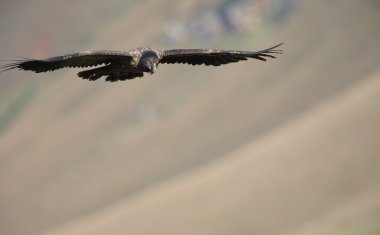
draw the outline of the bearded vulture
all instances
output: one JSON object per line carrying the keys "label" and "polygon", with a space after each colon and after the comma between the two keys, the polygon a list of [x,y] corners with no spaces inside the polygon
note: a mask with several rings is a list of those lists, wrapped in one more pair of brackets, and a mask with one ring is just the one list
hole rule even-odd
{"label": "bearded vulture", "polygon": [[233,63],[250,58],[266,61],[266,58],[277,58],[272,54],[282,54],[282,50],[277,49],[282,43],[264,50],[256,51],[223,50],[209,49],[176,49],[160,51],[146,47],[138,48],[128,51],[112,51],[108,50],[98,51],[87,51],[43,59],[29,59],[25,58],[14,61],[1,67],[4,71],[13,69],[28,70],[38,73],[52,71],[63,68],[78,68],[100,66],[92,69],[82,71],[78,73],[79,77],[92,81],[96,80],[104,76],[106,81],[114,82],[132,79],[143,76],[145,71],[152,74],[157,70],[158,64],[171,64],[178,63],[195,65],[218,66],[229,63]]}

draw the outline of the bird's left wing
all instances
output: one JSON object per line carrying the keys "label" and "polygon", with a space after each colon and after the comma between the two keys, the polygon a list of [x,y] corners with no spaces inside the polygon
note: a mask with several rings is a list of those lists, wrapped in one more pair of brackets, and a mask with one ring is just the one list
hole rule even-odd
{"label": "bird's left wing", "polygon": [[12,63],[7,64],[1,67],[4,71],[12,69],[26,70],[30,70],[36,72],[36,73],[52,71],[63,68],[72,67],[70,68],[79,67],[88,67],[97,66],[103,64],[107,64],[124,62],[128,62],[132,60],[133,56],[132,52],[116,51],[85,51],[61,56],[53,57],[46,59],[39,60],[37,59],[24,59],[16,60]]}
{"label": "bird's left wing", "polygon": [[247,58],[252,58],[264,61],[266,61],[266,57],[269,58],[277,58],[272,54],[282,54],[282,50],[275,49],[283,44],[282,43],[267,49],[259,51],[254,52],[248,51],[234,51],[226,50],[204,49],[179,49],[169,50],[163,51],[162,56],[160,63],[166,63],[170,64],[177,63],[184,63],[194,65],[199,65],[203,64],[209,66],[209,65],[218,66],[224,64],[230,63],[237,62],[241,60],[247,60]]}

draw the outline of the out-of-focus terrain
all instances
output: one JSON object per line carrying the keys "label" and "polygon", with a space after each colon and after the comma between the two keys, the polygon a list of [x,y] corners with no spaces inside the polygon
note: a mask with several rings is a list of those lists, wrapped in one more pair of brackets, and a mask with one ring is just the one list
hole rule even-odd
{"label": "out-of-focus terrain", "polygon": [[269,62],[251,61],[219,67],[195,67],[183,65],[161,65],[155,75],[125,82],[113,83],[83,81],[76,77],[77,70],[65,70],[44,74],[13,71],[0,74],[0,234],[230,234],[380,234],[380,226],[380,19],[378,2],[370,0],[302,1],[190,1],[123,1],[119,0],[82,2],[70,1],[55,2],[46,0],[20,1],[0,3],[1,59],[11,59],[20,56],[41,58],[78,51],[106,49],[125,50],[148,45],[159,49],[179,47],[203,47],[259,50],[284,41],[284,54]]}

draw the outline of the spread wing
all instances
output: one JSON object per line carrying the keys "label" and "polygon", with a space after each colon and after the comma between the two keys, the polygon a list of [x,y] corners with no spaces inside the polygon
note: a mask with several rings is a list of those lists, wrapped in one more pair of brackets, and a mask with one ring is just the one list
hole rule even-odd
{"label": "spread wing", "polygon": [[68,67],[72,68],[77,67],[89,67],[101,65],[115,65],[132,61],[133,56],[131,52],[115,51],[86,51],[82,52],[76,53],[39,60],[35,59],[24,59],[16,60],[12,63],[5,65],[0,68],[4,71],[12,69],[26,70],[30,70],[38,73],[52,71],[59,69]]}
{"label": "spread wing", "polygon": [[282,54],[282,50],[275,49],[283,44],[282,43],[267,49],[259,51],[254,52],[248,51],[220,50],[210,49],[180,49],[168,50],[164,51],[161,58],[160,63],[166,63],[170,64],[177,63],[183,63],[194,65],[199,65],[203,64],[207,66],[211,65],[215,66],[219,66],[219,65],[237,62],[241,60],[247,60],[248,58],[252,58],[264,61],[266,61],[266,58],[277,58],[272,54]]}

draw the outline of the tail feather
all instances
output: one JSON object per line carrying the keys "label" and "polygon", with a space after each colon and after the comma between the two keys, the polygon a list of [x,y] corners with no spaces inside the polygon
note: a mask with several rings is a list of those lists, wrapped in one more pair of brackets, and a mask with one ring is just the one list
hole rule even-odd
{"label": "tail feather", "polygon": [[120,73],[116,73],[109,68],[109,66],[104,66],[102,67],[96,68],[79,72],[78,75],[79,77],[87,80],[94,81],[104,76],[106,77],[105,80],[106,81],[114,82],[118,81],[122,81],[126,80],[133,79],[136,77],[142,77],[144,73],[136,73],[130,72]]}
{"label": "tail feather", "polygon": [[94,81],[102,77],[103,76],[107,76],[109,71],[108,72],[107,66],[103,66],[103,67],[96,68],[79,72],[77,76],[87,80]]}

